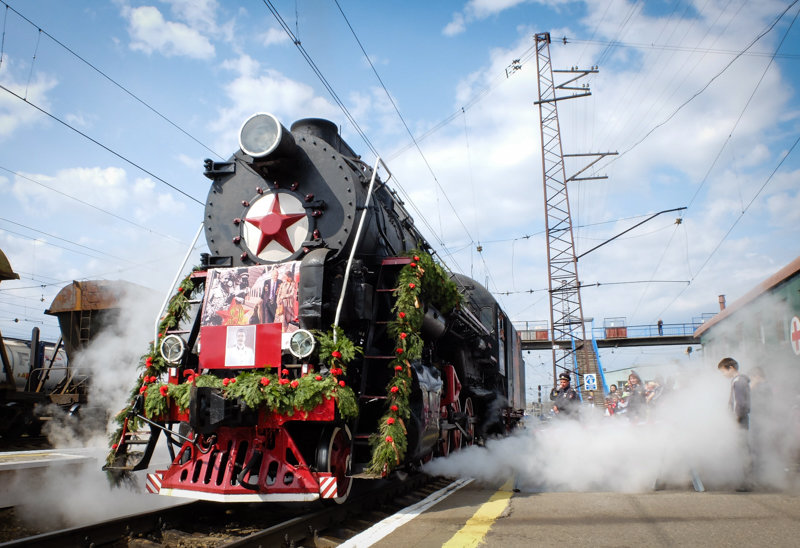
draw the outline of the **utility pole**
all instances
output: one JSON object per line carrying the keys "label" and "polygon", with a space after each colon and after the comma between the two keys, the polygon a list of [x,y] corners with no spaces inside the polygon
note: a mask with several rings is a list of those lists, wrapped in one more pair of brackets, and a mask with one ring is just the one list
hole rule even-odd
{"label": "utility pole", "polygon": [[[588,85],[576,86],[572,85],[580,78],[598,71],[596,66],[589,69],[571,68],[567,70],[552,70],[549,46],[551,40],[549,33],[538,33],[536,37],[538,81],[538,100],[534,103],[539,105],[543,169],[543,182],[545,202],[545,221],[547,237],[548,278],[550,302],[551,339],[553,343],[553,367],[554,385],[559,371],[577,372],[576,385],[583,386],[584,375],[591,374],[595,375],[597,389],[589,391],[598,403],[602,401],[604,394],[597,357],[591,344],[586,344],[586,335],[580,295],[580,290],[567,186],[568,181],[606,178],[602,177],[576,177],[604,157],[615,153],[602,153],[580,154],[569,156],[597,156],[595,160],[572,176],[566,177],[558,117],[557,102],[561,100],[590,96]],[[553,73],[561,73],[574,75],[565,82],[555,85]],[[556,96],[557,90],[572,91],[572,94]]]}

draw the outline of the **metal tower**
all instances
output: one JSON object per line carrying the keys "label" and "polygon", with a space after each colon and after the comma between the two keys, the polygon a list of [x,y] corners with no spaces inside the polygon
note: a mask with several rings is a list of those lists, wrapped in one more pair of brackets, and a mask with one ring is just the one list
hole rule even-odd
{"label": "metal tower", "polygon": [[[557,101],[566,99],[589,96],[588,86],[572,87],[568,85],[588,74],[597,72],[597,68],[586,69],[552,70],[549,49],[550,33],[538,33],[536,37],[539,100],[534,103],[539,106],[543,167],[543,180],[545,203],[545,220],[549,274],[550,314],[554,383],[559,371],[578,372],[577,384],[581,384],[585,374],[594,374],[598,384],[598,392],[601,398],[603,393],[596,357],[591,344],[584,344],[586,337],[581,303],[580,290],[567,186],[567,181],[601,178],[605,177],[575,177],[609,153],[570,155],[568,156],[598,156],[594,161],[570,178],[566,177],[558,117]],[[555,85],[553,72],[576,74],[564,83]],[[556,97],[556,90],[571,90],[573,94]]]}

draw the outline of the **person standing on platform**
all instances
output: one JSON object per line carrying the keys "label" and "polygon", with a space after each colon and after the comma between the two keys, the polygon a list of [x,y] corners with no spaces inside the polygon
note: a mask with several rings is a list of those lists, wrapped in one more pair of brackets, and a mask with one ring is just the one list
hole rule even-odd
{"label": "person standing on platform", "polygon": [[723,375],[731,380],[729,400],[728,404],[742,434],[740,441],[744,458],[744,481],[737,489],[737,491],[750,491],[752,479],[752,456],[748,437],[750,406],[750,379],[739,372],[739,363],[734,359],[726,356],[718,364],[718,369]]}
{"label": "person standing on platform", "polygon": [[749,426],[750,402],[750,379],[746,376],[739,373],[739,367],[738,362],[734,359],[729,357],[721,360],[718,365],[718,369],[728,378],[731,379],[731,386],[729,400],[729,407],[733,414],[740,428],[747,430]]}
{"label": "person standing on platform", "polygon": [[576,391],[570,385],[570,377],[569,373],[565,372],[559,375],[558,380],[558,387],[554,387],[551,391],[550,398],[553,402],[553,410],[556,415],[561,418],[571,418],[577,414],[579,403]]}
{"label": "person standing on platform", "polygon": [[629,374],[628,381],[630,387],[629,391],[629,395],[627,399],[627,413],[631,422],[638,423],[644,421],[646,417],[646,397],[643,384],[639,375],[634,370]]}

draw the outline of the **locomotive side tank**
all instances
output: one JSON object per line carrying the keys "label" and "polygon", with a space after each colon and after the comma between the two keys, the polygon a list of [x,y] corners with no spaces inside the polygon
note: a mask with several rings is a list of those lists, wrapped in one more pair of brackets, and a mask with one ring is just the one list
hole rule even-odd
{"label": "locomotive side tank", "polygon": [[[210,253],[185,281],[172,301],[181,313],[164,316],[152,353],[143,360],[146,370],[121,430],[116,433],[108,469],[144,469],[160,432],[166,430],[174,460],[169,468],[150,476],[149,490],[162,494],[226,501],[346,500],[355,474],[381,476],[396,468],[411,466],[510,429],[524,410],[524,377],[520,348],[509,321],[489,292],[465,276],[447,273],[431,258],[432,250],[388,184],[346,144],[331,121],[311,118],[295,122],[288,131],[272,114],[258,113],[242,124],[238,151],[226,162],[205,161],[205,176],[212,181],[205,209],[204,227]],[[136,422],[150,425],[151,435],[141,460],[132,459]],[[432,277],[437,283],[408,302],[400,286],[425,285]],[[417,331],[406,329],[404,306],[419,322]],[[323,399],[309,397],[323,386],[331,387]],[[437,293],[450,291],[458,298],[437,300]],[[352,396],[351,409],[343,404]],[[398,391],[404,399],[392,400]]]}

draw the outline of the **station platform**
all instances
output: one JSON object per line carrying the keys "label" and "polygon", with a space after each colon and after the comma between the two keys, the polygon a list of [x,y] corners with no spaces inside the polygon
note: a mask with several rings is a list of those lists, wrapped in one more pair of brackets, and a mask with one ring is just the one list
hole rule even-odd
{"label": "station platform", "polygon": [[66,477],[74,476],[87,469],[99,469],[101,465],[98,459],[96,450],[76,448],[74,449],[39,450],[4,452],[0,454],[0,483],[3,487],[0,491],[0,508],[15,506],[18,502],[20,489],[27,485],[34,490],[38,484],[37,479],[56,474]]}
{"label": "station platform", "polygon": [[692,488],[636,493],[601,492],[527,492],[523,489],[515,493],[511,480],[503,485],[488,485],[461,479],[465,484],[420,512],[408,511],[414,517],[393,528],[390,517],[341,546],[392,548],[400,546],[439,547],[496,546],[500,547],[561,546],[752,546],[795,547],[800,537],[800,492],[696,492]]}
{"label": "station platform", "polygon": [[0,473],[26,469],[50,467],[56,465],[68,465],[81,464],[89,462],[95,462],[96,460],[91,451],[83,449],[77,448],[75,449],[43,450],[17,451],[0,453]]}

